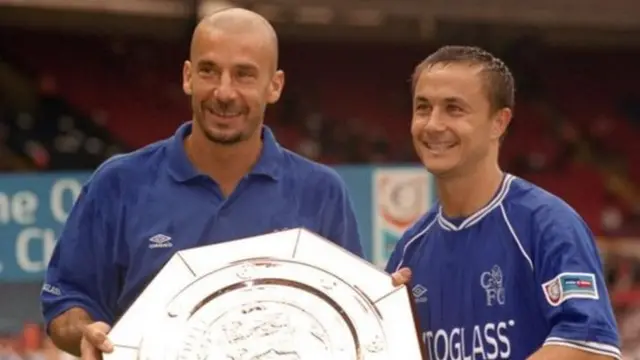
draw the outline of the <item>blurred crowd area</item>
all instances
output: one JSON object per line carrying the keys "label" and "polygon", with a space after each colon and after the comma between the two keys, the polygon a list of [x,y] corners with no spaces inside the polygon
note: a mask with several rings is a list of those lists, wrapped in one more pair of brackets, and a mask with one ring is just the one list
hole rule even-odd
{"label": "blurred crowd area", "polygon": [[46,337],[39,324],[25,324],[22,330],[18,332],[12,331],[10,332],[0,333],[0,360],[71,360],[76,358],[58,350],[53,343],[50,338]]}
{"label": "blurred crowd area", "polygon": [[[486,48],[505,60],[514,73],[518,90],[515,117],[500,155],[503,169],[540,185],[574,205],[600,239],[608,280],[628,360],[640,355],[640,100],[638,64],[640,49],[591,49],[549,46],[538,39],[527,38]],[[89,170],[115,154],[130,151],[172,134],[179,124],[190,119],[188,101],[181,89],[181,70],[188,48],[188,40],[166,41],[118,36],[105,36],[0,28],[0,172]],[[413,45],[282,40],[280,64],[288,77],[282,101],[268,110],[267,122],[283,145],[307,157],[328,164],[392,164],[417,162],[409,135],[411,100],[409,80],[414,66],[439,44]],[[64,355],[56,351],[38,324],[3,323],[0,315],[0,359],[62,359]]]}
{"label": "blurred crowd area", "polygon": [[[181,70],[189,42],[149,40],[6,30],[0,36],[0,84],[0,138],[2,142],[2,171],[31,169],[37,171],[80,169],[91,169],[113,154],[132,150],[173,134],[179,124],[190,119],[188,101],[181,88]],[[640,96],[637,88],[640,72],[634,71],[640,50],[592,50],[550,47],[527,38],[492,50],[504,59],[514,72],[518,87],[516,113],[501,153],[503,169],[532,181],[561,196],[578,210],[598,235],[623,236],[640,234]],[[309,158],[329,164],[375,164],[417,162],[409,135],[411,104],[409,80],[414,65],[437,46],[303,42],[296,43],[283,41],[281,67],[286,70],[287,81],[283,97],[279,103],[268,110],[267,124],[272,127],[283,145]]]}

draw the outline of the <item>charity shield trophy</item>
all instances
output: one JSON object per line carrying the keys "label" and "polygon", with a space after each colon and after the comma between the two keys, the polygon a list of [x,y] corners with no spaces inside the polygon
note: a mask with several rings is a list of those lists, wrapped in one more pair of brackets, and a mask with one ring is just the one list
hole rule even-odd
{"label": "charity shield trophy", "polygon": [[394,287],[388,274],[314,233],[300,228],[213,245],[179,251],[168,262],[116,324],[108,335],[114,346],[114,352],[104,355],[104,360],[381,360],[422,360],[426,358],[415,321],[410,291],[404,286]]}

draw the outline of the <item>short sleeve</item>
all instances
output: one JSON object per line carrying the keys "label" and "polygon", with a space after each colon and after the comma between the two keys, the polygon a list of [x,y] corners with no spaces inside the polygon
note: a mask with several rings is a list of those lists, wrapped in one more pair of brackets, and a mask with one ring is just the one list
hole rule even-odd
{"label": "short sleeve", "polygon": [[64,312],[74,307],[80,307],[87,311],[94,321],[114,322],[115,303],[118,295],[117,282],[117,273],[112,256],[114,249],[110,240],[112,236],[111,215],[108,211],[108,196],[100,192],[91,185],[85,185],[76,201],[64,226],[46,270],[45,281],[40,298],[43,315],[48,329],[50,322]]}
{"label": "short sleeve", "polygon": [[391,274],[397,271],[401,268],[407,265],[411,254],[420,237],[424,236],[433,225],[435,220],[433,211],[426,214],[409,228],[403,234],[396,244],[387,262],[385,269],[387,273]]}
{"label": "short sleeve", "polygon": [[550,332],[544,345],[563,345],[594,353],[620,358],[618,331],[604,278],[602,264],[593,235],[582,219],[572,211],[553,211],[549,210],[541,213],[537,219],[540,235],[535,251],[534,267],[538,284],[538,294],[542,309],[551,328]]}

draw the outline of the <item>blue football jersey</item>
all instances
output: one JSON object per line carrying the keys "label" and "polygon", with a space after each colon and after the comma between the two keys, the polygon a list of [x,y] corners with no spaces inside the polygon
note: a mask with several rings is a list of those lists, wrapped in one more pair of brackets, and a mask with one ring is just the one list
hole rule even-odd
{"label": "blue football jersey", "polygon": [[431,360],[525,359],[544,345],[562,345],[620,359],[618,332],[603,274],[602,265],[592,233],[579,215],[562,200],[538,187],[512,175],[505,175],[499,191],[485,207],[469,217],[456,219],[446,218],[438,204],[407,231],[396,246],[387,266],[389,273],[408,266],[412,271],[411,285],[424,341]]}

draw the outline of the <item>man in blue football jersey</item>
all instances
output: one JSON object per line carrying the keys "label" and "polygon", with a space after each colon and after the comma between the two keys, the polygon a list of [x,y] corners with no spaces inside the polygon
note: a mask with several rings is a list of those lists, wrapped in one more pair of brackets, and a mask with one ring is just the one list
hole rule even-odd
{"label": "man in blue football jersey", "polygon": [[501,171],[498,162],[500,143],[511,120],[514,104],[514,79],[503,62],[479,48],[448,46],[438,50],[417,66],[413,79],[413,115],[411,131],[416,151],[426,168],[434,175],[439,202],[404,234],[392,254],[387,267],[397,284],[407,283],[411,286],[430,359],[531,359],[620,359],[619,339],[597,249],[591,232],[579,215],[561,199],[521,179]]}
{"label": "man in blue football jersey", "polygon": [[209,16],[198,25],[193,35],[189,61],[184,62],[183,89],[191,98],[193,122],[182,125],[173,137],[150,145],[138,151],[109,160],[98,169],[84,187],[69,217],[49,263],[41,298],[48,331],[58,348],[86,359],[100,359],[102,352],[113,350],[106,337],[111,326],[136,298],[151,279],[177,250],[258,235],[288,228],[305,227],[333,241],[355,254],[362,256],[357,225],[346,186],[334,170],[300,157],[279,146],[270,130],[263,125],[265,107],[277,101],[284,86],[284,73],[277,69],[277,40],[275,32],[266,20],[254,13],[239,9],[229,9]]}

